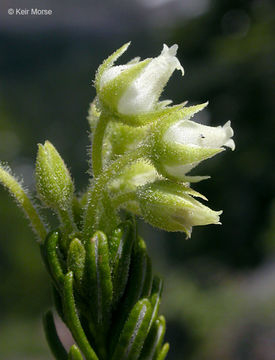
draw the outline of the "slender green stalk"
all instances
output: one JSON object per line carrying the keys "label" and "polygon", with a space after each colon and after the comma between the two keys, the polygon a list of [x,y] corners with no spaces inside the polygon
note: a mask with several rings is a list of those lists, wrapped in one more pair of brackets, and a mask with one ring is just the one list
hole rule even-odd
{"label": "slender green stalk", "polygon": [[123,156],[114,161],[98,178],[93,187],[88,193],[88,204],[85,215],[84,219],[84,223],[83,232],[84,241],[87,241],[94,232],[96,228],[97,205],[100,200],[108,182],[116,175],[119,174],[124,167],[139,159],[141,157],[145,155],[145,150],[141,147],[133,151],[127,153]]}
{"label": "slender green stalk", "polygon": [[136,200],[136,193],[137,192],[134,191],[130,192],[122,193],[112,198],[112,204],[114,208],[118,208],[124,203],[130,201]]}
{"label": "slender green stalk", "polygon": [[33,230],[38,236],[40,243],[45,239],[47,232],[46,226],[44,224],[39,214],[26,192],[18,181],[6,170],[0,165],[0,182],[6,187],[17,202],[22,208],[30,222]]}
{"label": "slender green stalk", "polygon": [[60,221],[63,225],[66,233],[69,234],[70,234],[77,231],[77,228],[74,221],[72,211],[68,210],[63,210],[59,209],[58,212],[59,217]]}
{"label": "slender green stalk", "polygon": [[117,210],[112,204],[111,198],[110,197],[108,193],[109,192],[105,190],[102,194],[101,199],[103,210],[100,214],[99,218],[97,220],[97,224],[95,224],[95,226],[99,226],[99,230],[100,228],[106,232],[108,232],[112,230],[118,225],[119,221],[117,214]]}
{"label": "slender green stalk", "polygon": [[102,155],[103,142],[106,129],[109,121],[109,117],[105,115],[107,114],[102,113],[99,118],[96,125],[93,136],[92,147],[92,168],[94,177],[98,177],[100,174],[103,168],[102,163],[103,162]]}

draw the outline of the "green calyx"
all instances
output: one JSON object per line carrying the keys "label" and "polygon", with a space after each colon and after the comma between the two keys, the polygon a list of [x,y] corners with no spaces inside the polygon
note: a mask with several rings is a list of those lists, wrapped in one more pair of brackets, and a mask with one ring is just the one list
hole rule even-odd
{"label": "green calyx", "polygon": [[122,47],[117,50],[104,61],[99,67],[96,74],[95,79],[95,84],[97,92],[98,94],[100,90],[100,80],[103,73],[105,71],[111,67],[115,62],[128,48],[130,44],[130,42],[127,43],[122,46]]}
{"label": "green calyx", "polygon": [[117,119],[130,126],[134,126],[134,127],[147,125],[148,124],[153,123],[157,121],[165,121],[166,118],[171,114],[180,109],[184,106],[184,103],[181,104],[172,106],[169,106],[162,109],[157,108],[153,111],[141,114],[133,115],[129,115],[121,114],[117,115]]}
{"label": "green calyx", "polygon": [[193,190],[189,187],[184,185],[165,180],[162,180],[140,187],[137,193],[137,197],[139,201],[141,212],[144,219],[152,225],[167,231],[184,231],[189,238],[191,236],[192,226],[212,224],[219,224],[219,219],[220,211],[216,212],[194,199],[194,197],[199,197],[206,200],[204,196]]}

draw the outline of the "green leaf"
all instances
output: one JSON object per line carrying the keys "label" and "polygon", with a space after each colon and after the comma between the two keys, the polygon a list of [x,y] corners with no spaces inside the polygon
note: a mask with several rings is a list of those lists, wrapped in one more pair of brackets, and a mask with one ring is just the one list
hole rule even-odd
{"label": "green leaf", "polygon": [[71,241],[69,248],[67,260],[67,264],[68,270],[73,271],[78,286],[81,286],[84,271],[85,263],[85,249],[80,240],[76,238]]}
{"label": "green leaf", "polygon": [[156,359],[157,360],[164,360],[166,357],[169,350],[169,343],[165,343],[162,348]]}
{"label": "green leaf", "polygon": [[163,288],[163,280],[158,277],[159,276],[154,276],[153,284],[152,287],[152,291],[150,299],[152,306],[152,319],[150,325],[151,326],[156,319],[158,315],[159,305],[160,307],[161,296]]}
{"label": "green leaf", "polygon": [[144,242],[140,237],[137,242],[136,247],[133,252],[131,261],[130,272],[127,289],[126,288],[127,296],[125,299],[124,309],[128,309],[130,310],[139,299],[144,296],[148,296],[150,285],[152,280],[151,279],[152,274],[151,263],[150,259],[147,253],[146,246]]}
{"label": "green leaf", "polygon": [[55,325],[53,317],[52,311],[49,311],[44,315],[43,320],[43,325],[47,341],[53,355],[57,360],[66,360],[68,359],[68,355],[58,336]]}
{"label": "green leaf", "polygon": [[109,238],[109,257],[112,276],[113,288],[113,306],[115,307],[118,302],[124,293],[128,278],[129,273],[129,269],[132,249],[135,238],[134,230],[132,225],[130,221],[127,221],[118,226],[114,231]]}
{"label": "green leaf", "polygon": [[154,323],[145,341],[144,346],[142,350],[141,357],[140,355],[139,360],[151,360],[156,359],[157,356],[162,345],[166,327],[165,320],[163,316],[160,316]]}
{"label": "green leaf", "polygon": [[106,329],[109,323],[112,300],[112,284],[108,253],[108,242],[105,234],[98,230],[91,239],[86,244],[86,257],[85,280],[85,285],[88,289],[89,298],[91,302],[91,310],[95,323]]}
{"label": "green leaf", "polygon": [[113,355],[111,359],[114,360],[136,360],[139,356],[147,334],[151,318],[152,311],[150,302],[146,298],[138,302],[134,307],[131,312],[127,321],[122,331],[121,335],[117,344]]}
{"label": "green leaf", "polygon": [[150,258],[147,253],[146,256],[146,271],[143,288],[141,296],[141,298],[145,297],[149,297],[151,293],[152,285],[152,279],[153,281],[152,272],[152,263]]}
{"label": "green leaf", "polygon": [[110,346],[113,350],[119,337],[126,320],[130,312],[135,305],[141,298],[144,293],[148,292],[148,285],[151,274],[151,266],[149,258],[146,250],[146,246],[143,240],[139,238],[135,245],[135,249],[133,250],[130,268],[130,272],[128,281],[124,296],[119,306],[115,315],[115,325]]}
{"label": "green leaf", "polygon": [[74,338],[87,360],[99,360],[97,356],[92,348],[89,343],[80,322],[77,311],[74,298],[73,291],[73,274],[74,273],[70,272],[65,276],[64,287],[63,302],[64,312],[67,322]]}
{"label": "green leaf", "polygon": [[57,255],[59,236],[60,236],[58,232],[56,231],[52,231],[47,237],[44,244],[44,250],[46,257],[48,266],[50,270],[50,274],[51,274],[54,281],[57,286],[62,289],[64,281],[64,275],[63,271],[58,254]]}
{"label": "green leaf", "polygon": [[76,345],[72,345],[70,349],[69,354],[68,360],[83,360],[82,354],[81,353]]}

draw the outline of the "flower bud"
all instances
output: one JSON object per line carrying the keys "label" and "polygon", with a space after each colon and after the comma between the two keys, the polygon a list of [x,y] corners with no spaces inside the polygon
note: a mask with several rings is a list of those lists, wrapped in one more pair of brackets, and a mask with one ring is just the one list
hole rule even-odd
{"label": "flower bud", "polygon": [[147,222],[154,226],[167,231],[176,231],[185,232],[189,238],[190,237],[193,226],[212,224],[220,224],[219,216],[223,211],[214,211],[197,201],[193,197],[207,198],[186,186],[165,180],[161,180],[154,183],[145,185],[139,188],[137,192],[137,197],[139,201],[142,215]]}
{"label": "flower bud", "polygon": [[234,141],[230,138],[234,135],[229,121],[223,126],[212,127],[203,125],[189,120],[195,113],[203,109],[208,104],[196,105],[198,106],[187,107],[182,109],[168,117],[166,122],[161,122],[157,124],[155,130],[152,135],[150,144],[152,149],[151,159],[160,173],[166,177],[174,180],[189,181],[200,181],[206,177],[198,177],[186,176],[187,173],[202,161],[211,157],[224,150],[224,147],[230,147],[233,151],[235,147]]}
{"label": "flower bud", "polygon": [[[124,193],[135,192],[138,187],[154,181],[160,178],[156,170],[152,165],[147,162],[141,160],[135,163],[134,163],[127,167],[121,175],[117,177],[111,182],[109,186],[109,190],[112,195],[116,195]],[[133,213],[140,216],[139,203],[135,200],[131,200],[124,204],[124,208]]]}
{"label": "flower bud", "polygon": [[109,186],[109,190],[114,194],[116,193],[123,192],[135,191],[138,186],[141,186],[154,181],[159,177],[157,172],[153,166],[145,161],[141,160],[137,162],[132,164],[126,168],[122,174],[117,177],[111,182]]}
{"label": "flower bud", "polygon": [[40,198],[47,206],[57,210],[66,210],[71,205],[73,196],[74,188],[70,174],[63,160],[53,145],[48,141],[46,141],[44,146],[38,143],[38,151],[36,163],[36,185],[38,194]]}
{"label": "flower bud", "polygon": [[111,149],[110,150],[110,160],[113,160],[119,156],[123,155],[127,152],[138,148],[142,143],[147,134],[148,130],[148,126],[133,127],[131,126],[125,125],[119,122],[110,122],[106,136],[107,141],[109,141]]}
{"label": "flower bud", "polygon": [[129,44],[126,44],[120,49],[108,58],[100,67],[96,76],[96,88],[99,101],[103,110],[107,110],[114,116],[125,123],[136,126],[142,125],[170,112],[173,107],[166,107],[171,102],[158,102],[159,98],[166,84],[173,72],[177,69],[184,73],[182,66],[176,56],[177,49],[177,45],[173,45],[170,49],[165,44],[161,53],[158,57],[152,59],[150,58],[140,62],[138,58],[125,65],[113,66],[114,62],[121,54],[127,50]]}

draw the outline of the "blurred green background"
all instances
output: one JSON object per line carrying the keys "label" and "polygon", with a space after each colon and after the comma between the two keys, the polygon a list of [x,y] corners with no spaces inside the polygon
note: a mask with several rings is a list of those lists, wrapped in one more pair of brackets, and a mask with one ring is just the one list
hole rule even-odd
{"label": "blurred green background", "polygon": [[[71,170],[79,190],[84,189],[88,182],[87,168],[88,128],[86,120],[88,105],[95,95],[92,81],[98,65],[112,52],[125,42],[132,40],[132,45],[123,60],[139,55],[143,57],[158,56],[163,43],[179,45],[178,56],[185,69],[184,79],[178,73],[174,74],[165,91],[164,97],[179,102],[186,100],[193,104],[209,100],[209,106],[197,117],[198,121],[215,126],[230,120],[235,131],[236,152],[227,151],[197,168],[194,172],[199,175],[211,175],[212,179],[195,185],[197,189],[208,197],[210,207],[217,210],[223,209],[222,226],[195,228],[191,239],[186,241],[182,234],[172,234],[154,230],[140,222],[140,230],[147,242],[156,272],[166,280],[162,308],[168,323],[167,340],[172,344],[168,359],[173,360],[270,360],[275,358],[275,199],[274,194],[275,86],[275,6],[272,0],[237,1],[233,0],[145,0],[59,1],[14,1],[1,1],[0,29],[0,159],[9,163],[15,174],[25,179],[25,185],[34,191],[33,174],[37,143],[49,139],[59,150]],[[52,305],[47,275],[40,260],[39,250],[31,231],[20,211],[4,190],[0,187],[0,358],[6,360],[39,360],[51,358],[41,327],[41,314]],[[8,8],[29,8],[38,6],[42,9],[52,9],[53,15],[45,17],[7,15]]]}

